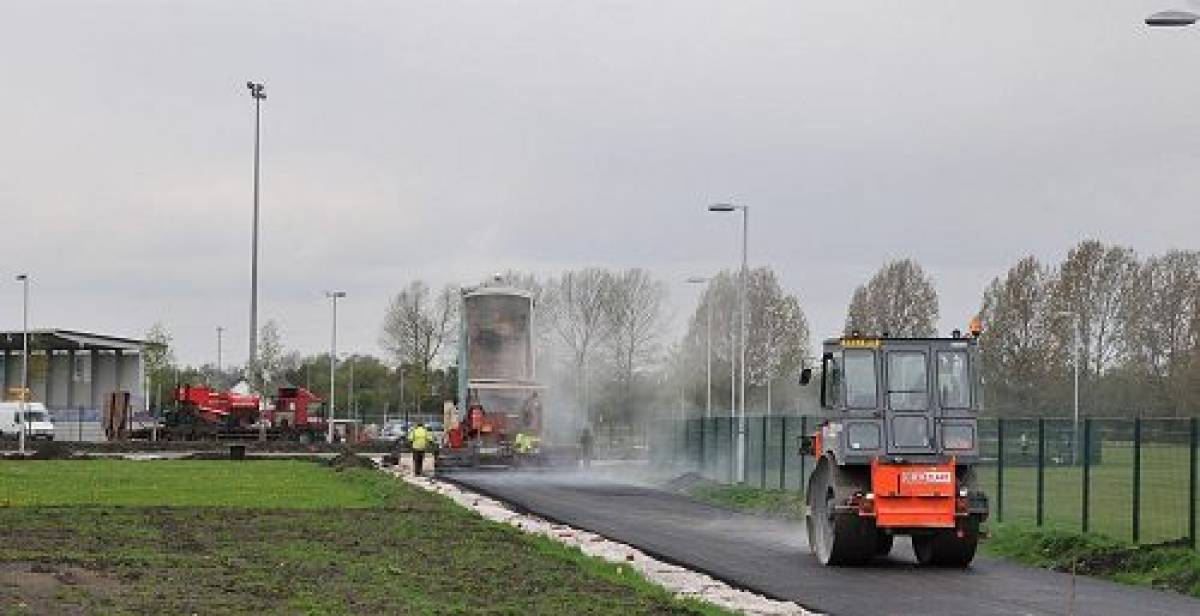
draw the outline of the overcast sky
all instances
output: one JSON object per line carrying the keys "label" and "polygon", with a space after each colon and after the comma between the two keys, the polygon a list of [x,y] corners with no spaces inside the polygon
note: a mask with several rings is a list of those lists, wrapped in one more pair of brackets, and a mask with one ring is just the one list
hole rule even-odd
{"label": "overcast sky", "polygon": [[1200,190],[1200,29],[1148,30],[1141,20],[1153,10],[1179,7],[1184,0],[1141,1],[703,2],[472,2],[6,1],[0,26],[0,200],[4,234],[0,262],[0,326],[20,327],[20,289],[11,276],[26,270],[34,279],[33,324],[136,336],[160,320],[175,334],[178,357],[189,364],[215,360],[215,327],[226,327],[226,361],[244,362],[247,344],[253,109],[245,81],[264,80],[260,321],[279,320],[288,346],[310,353],[328,348],[329,309],[321,291],[336,287],[350,294],[340,308],[341,349],[379,354],[377,336],[386,300],[410,279],[468,284],[507,267],[548,274],[580,266],[646,267],[671,285],[674,335],[697,299],[683,279],[733,265],[738,257],[738,218],[703,211],[708,202],[732,200],[750,205],[751,264],[772,266],[804,305],[817,338],[840,330],[850,293],[887,259],[914,257],[934,276],[941,298],[943,332],[967,322],[987,282],[1027,253],[1054,262],[1083,237],[1125,244],[1144,254],[1198,246]]}

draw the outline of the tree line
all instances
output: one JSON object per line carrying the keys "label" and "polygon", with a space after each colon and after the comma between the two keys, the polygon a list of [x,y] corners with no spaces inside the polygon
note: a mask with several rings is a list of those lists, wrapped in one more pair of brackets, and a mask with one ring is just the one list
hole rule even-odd
{"label": "tree line", "polygon": [[[1142,259],[1130,248],[1086,240],[1071,248],[1060,263],[1046,264],[1028,255],[985,286],[978,313],[985,330],[980,340],[986,413],[994,415],[1061,416],[1071,413],[1073,361],[1078,352],[1082,412],[1091,416],[1191,416],[1200,392],[1200,252],[1176,250]],[[708,278],[679,338],[667,334],[668,285],[643,268],[615,269],[587,267],[545,277],[510,270],[496,283],[529,291],[535,302],[538,379],[549,386],[550,406],[574,422],[573,428],[608,425],[637,426],[656,416],[725,416],[736,406],[742,370],[739,271],[721,271]],[[457,358],[461,289],[450,284],[436,289],[419,279],[404,285],[383,310],[378,341],[381,354],[357,353],[339,358],[336,376],[339,410],[352,409],[369,422],[408,413],[440,414],[443,402],[457,397]],[[747,271],[744,373],[748,414],[815,412],[815,388],[798,388],[795,375],[813,363],[814,344],[799,296],[783,289],[773,268],[761,267]],[[260,359],[254,368],[176,365],[168,330],[158,323],[146,335],[158,345],[146,353],[151,400],[168,402],[174,383],[200,382],[226,388],[247,375],[256,390],[269,392],[282,385],[304,386],[324,397],[329,390],[328,354],[304,355],[286,349],[278,322],[269,319],[260,330]],[[844,334],[922,337],[938,335],[939,301],[934,280],[911,258],[888,262],[853,291],[846,309]]]}

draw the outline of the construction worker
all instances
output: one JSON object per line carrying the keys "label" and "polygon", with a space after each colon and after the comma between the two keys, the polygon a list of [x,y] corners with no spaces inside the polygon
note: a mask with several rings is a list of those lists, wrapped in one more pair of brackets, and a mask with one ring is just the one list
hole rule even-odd
{"label": "construction worker", "polygon": [[581,462],[584,467],[590,467],[591,460],[593,453],[593,437],[590,428],[585,426],[580,436],[580,446]]}
{"label": "construction worker", "polygon": [[410,430],[408,438],[412,452],[414,467],[414,472],[416,476],[421,476],[423,473],[424,456],[431,443],[431,435],[424,425],[423,421],[418,421],[417,425]]}

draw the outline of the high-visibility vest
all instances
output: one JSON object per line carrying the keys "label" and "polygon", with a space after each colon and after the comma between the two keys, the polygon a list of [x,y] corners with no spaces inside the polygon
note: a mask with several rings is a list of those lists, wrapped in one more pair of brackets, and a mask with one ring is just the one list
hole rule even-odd
{"label": "high-visibility vest", "polygon": [[411,446],[414,451],[424,451],[428,446],[430,438],[428,430],[421,426],[415,426],[410,432],[408,436]]}

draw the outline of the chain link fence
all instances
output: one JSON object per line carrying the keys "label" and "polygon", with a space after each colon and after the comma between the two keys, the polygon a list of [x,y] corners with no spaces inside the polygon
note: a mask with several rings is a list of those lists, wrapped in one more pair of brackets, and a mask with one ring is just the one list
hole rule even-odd
{"label": "chain link fence", "polygon": [[[981,462],[977,468],[980,484],[990,497],[992,521],[1096,533],[1141,544],[1176,542],[1197,547],[1197,475],[1200,470],[1200,419],[1069,419],[1045,418],[979,419]],[[804,491],[814,458],[799,455],[799,436],[813,432],[822,420],[814,416],[746,417],[745,477],[747,486],[777,490]],[[736,422],[729,416],[666,422],[652,433],[651,454],[656,463],[685,467],[711,480],[729,484],[735,476]]]}

